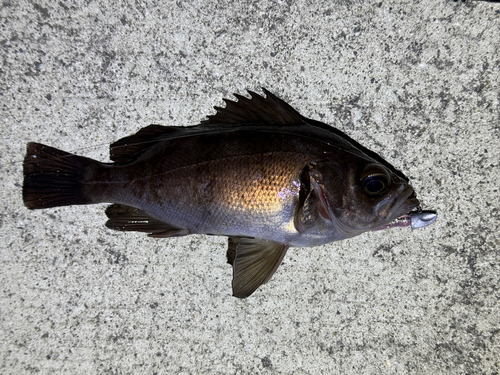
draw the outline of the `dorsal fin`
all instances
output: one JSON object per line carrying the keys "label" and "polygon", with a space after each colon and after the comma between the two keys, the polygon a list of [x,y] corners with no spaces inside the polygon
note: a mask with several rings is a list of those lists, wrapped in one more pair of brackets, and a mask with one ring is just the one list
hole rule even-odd
{"label": "dorsal fin", "polygon": [[239,100],[235,101],[224,99],[226,106],[225,108],[218,107],[214,107],[218,112],[214,115],[208,116],[208,120],[203,121],[201,125],[214,124],[255,124],[278,125],[297,125],[304,124],[304,119],[296,110],[267,90],[263,88],[262,89],[266,96],[265,98],[249,90],[248,91],[252,99],[236,94],[233,95]]}
{"label": "dorsal fin", "polygon": [[110,159],[116,163],[125,164],[133,161],[140,155],[155,145],[166,137],[172,136],[177,133],[183,131],[184,127],[179,127],[155,125],[150,125],[139,130],[136,134],[122,138],[110,145]]}

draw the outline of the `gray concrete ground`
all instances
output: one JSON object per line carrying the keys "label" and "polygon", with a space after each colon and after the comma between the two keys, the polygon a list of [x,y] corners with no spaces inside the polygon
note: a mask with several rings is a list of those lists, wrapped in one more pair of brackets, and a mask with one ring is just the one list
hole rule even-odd
{"label": "gray concrete ground", "polygon": [[[1,374],[63,373],[74,374],[226,374],[498,374],[500,364],[500,289],[499,171],[500,149],[499,86],[500,4],[431,0],[372,2],[307,1],[58,1],[6,1],[1,7],[1,56],[0,79],[1,125],[0,348]],[[380,153],[410,177],[426,209],[436,209],[440,216],[436,224],[421,230],[400,229],[366,234],[350,240],[314,248],[291,249],[273,279],[245,301],[231,297],[231,267],[225,263],[226,238],[197,235],[175,239],[152,239],[140,234],[115,232],[105,228],[104,205],[29,211],[21,203],[22,165],[26,141],[37,141],[101,160],[108,160],[108,144],[151,123],[174,125],[196,124],[232,93],[263,86],[282,97],[305,115],[336,126],[361,143]]]}

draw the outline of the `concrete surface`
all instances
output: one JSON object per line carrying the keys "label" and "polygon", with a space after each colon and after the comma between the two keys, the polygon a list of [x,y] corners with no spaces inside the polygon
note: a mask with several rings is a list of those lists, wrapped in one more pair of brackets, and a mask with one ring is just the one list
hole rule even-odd
{"label": "concrete surface", "polygon": [[[1,34],[0,101],[2,106],[0,152],[1,214],[0,374],[205,374],[498,374],[500,363],[500,254],[499,201],[500,119],[499,114],[500,58],[500,4],[430,0],[372,2],[350,1],[79,1],[4,1],[0,13]],[[284,98],[305,115],[336,126],[366,146],[378,152],[411,177],[425,208],[439,210],[438,222],[422,230],[401,229],[367,234],[350,240],[315,248],[290,250],[274,279],[245,301],[231,297],[231,268],[225,262],[225,238],[202,236],[157,240],[139,234],[114,232],[105,228],[104,205],[27,211],[21,200],[22,166],[26,141],[37,141],[101,160],[107,160],[108,144],[151,123],[179,125],[196,124],[232,93],[263,86]]]}

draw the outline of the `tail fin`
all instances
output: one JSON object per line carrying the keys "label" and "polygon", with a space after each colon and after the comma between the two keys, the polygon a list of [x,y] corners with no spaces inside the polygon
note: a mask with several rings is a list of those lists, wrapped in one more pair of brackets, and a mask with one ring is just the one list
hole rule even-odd
{"label": "tail fin", "polygon": [[94,203],[91,196],[86,192],[85,177],[88,173],[88,168],[94,166],[98,166],[99,162],[83,157],[75,155],[38,143],[27,143],[27,152],[23,166],[24,171],[23,198],[25,206],[29,209],[39,209],[59,206],[88,204]]}

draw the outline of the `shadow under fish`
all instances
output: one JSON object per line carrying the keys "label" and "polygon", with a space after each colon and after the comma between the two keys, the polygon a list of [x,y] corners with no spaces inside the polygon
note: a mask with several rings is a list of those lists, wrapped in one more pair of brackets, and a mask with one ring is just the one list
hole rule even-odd
{"label": "shadow under fish", "polygon": [[424,226],[435,220],[435,213],[410,212],[420,205],[415,193],[405,176],[377,154],[365,148],[337,129],[323,123],[305,118],[289,105],[263,88],[266,98],[250,91],[251,99],[236,94],[238,101],[225,100],[226,108],[215,107],[217,112],[199,125],[190,127],[150,125],[136,133],[111,144],[110,157],[113,163],[104,163],[72,154],[38,143],[28,143],[24,166],[23,200],[28,209],[39,209],[59,206],[104,203],[114,203],[105,210],[109,219],[105,225],[114,230],[143,232],[157,238],[204,234],[228,236],[228,261],[233,267],[233,295],[240,298],[247,297],[272,277],[290,246],[301,247],[316,246],[352,237],[368,231],[409,225],[421,218]]}

